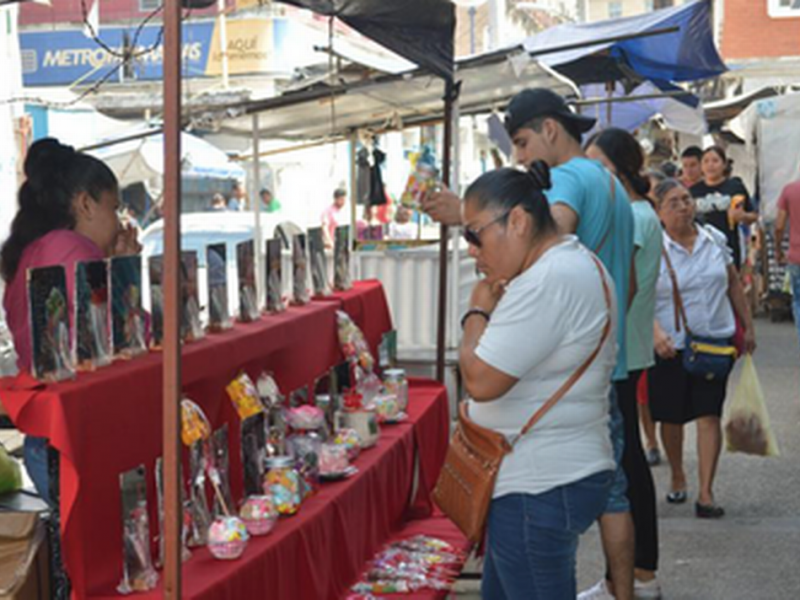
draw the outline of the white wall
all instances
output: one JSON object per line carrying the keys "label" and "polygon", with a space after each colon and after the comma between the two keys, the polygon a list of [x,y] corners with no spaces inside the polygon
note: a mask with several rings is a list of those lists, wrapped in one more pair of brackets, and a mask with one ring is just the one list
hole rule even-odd
{"label": "white wall", "polygon": [[11,221],[16,211],[16,191],[18,187],[17,172],[18,151],[15,133],[15,118],[18,113],[14,110],[22,110],[8,103],[10,99],[21,96],[22,86],[21,68],[17,28],[17,4],[0,7],[0,80],[0,188],[3,192],[0,198],[0,240],[5,239]]}

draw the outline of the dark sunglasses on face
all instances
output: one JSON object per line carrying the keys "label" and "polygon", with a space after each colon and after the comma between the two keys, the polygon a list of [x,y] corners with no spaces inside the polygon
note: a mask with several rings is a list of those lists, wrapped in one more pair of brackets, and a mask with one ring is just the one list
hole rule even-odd
{"label": "dark sunglasses on face", "polygon": [[478,248],[482,248],[481,233],[487,228],[507,218],[511,211],[507,211],[499,216],[480,227],[476,229],[464,228],[462,235],[467,243]]}

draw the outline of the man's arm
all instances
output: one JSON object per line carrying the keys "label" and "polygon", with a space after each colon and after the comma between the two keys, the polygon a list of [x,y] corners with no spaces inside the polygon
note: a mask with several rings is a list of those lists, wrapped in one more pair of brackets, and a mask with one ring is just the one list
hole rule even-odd
{"label": "man's arm", "polygon": [[461,207],[461,199],[454,193],[447,188],[439,192],[428,194],[422,199],[422,207],[423,211],[436,221],[444,225],[453,226],[459,226],[462,224]]}
{"label": "man's arm", "polygon": [[784,264],[785,260],[783,252],[783,242],[786,226],[788,214],[786,210],[779,210],[775,225],[775,253],[776,259],[779,264]]}
{"label": "man's arm", "polygon": [[563,234],[572,234],[576,233],[579,222],[579,218],[577,213],[572,208],[566,204],[561,202],[556,202],[550,206],[553,217],[557,225],[559,232]]}

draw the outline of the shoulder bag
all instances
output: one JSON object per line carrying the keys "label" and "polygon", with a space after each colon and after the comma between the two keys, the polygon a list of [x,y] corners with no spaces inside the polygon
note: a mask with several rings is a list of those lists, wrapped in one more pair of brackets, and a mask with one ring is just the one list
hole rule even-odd
{"label": "shoulder bag", "polygon": [[608,314],[599,342],[593,352],[563,385],[533,415],[513,441],[509,442],[505,436],[491,429],[480,426],[469,418],[465,401],[460,404],[457,427],[451,438],[443,467],[433,493],[434,499],[443,512],[454,522],[470,541],[480,544],[483,540],[488,512],[501,462],[506,455],[513,451],[515,445],[558,401],[562,399],[588,369],[599,354],[610,333],[611,325],[611,301],[609,286],[598,258],[592,256],[601,277]]}
{"label": "shoulder bag", "polygon": [[686,333],[685,338],[685,347],[683,353],[683,367],[690,374],[710,381],[722,379],[728,376],[738,355],[736,347],[731,344],[730,338],[715,338],[696,336],[689,327],[678,285],[677,277],[668,254],[662,246],[662,254],[672,283],[675,325],[676,331],[681,332],[681,321],[683,321]]}

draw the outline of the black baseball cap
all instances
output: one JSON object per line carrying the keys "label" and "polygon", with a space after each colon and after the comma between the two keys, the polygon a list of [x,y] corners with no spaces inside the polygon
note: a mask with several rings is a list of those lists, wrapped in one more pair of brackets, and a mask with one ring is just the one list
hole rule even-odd
{"label": "black baseball cap", "polygon": [[509,135],[513,137],[521,128],[532,120],[539,117],[557,116],[574,124],[581,134],[592,129],[596,123],[596,119],[580,115],[571,111],[564,99],[559,95],[548,89],[542,88],[533,88],[524,90],[513,97],[506,110],[505,127]]}

